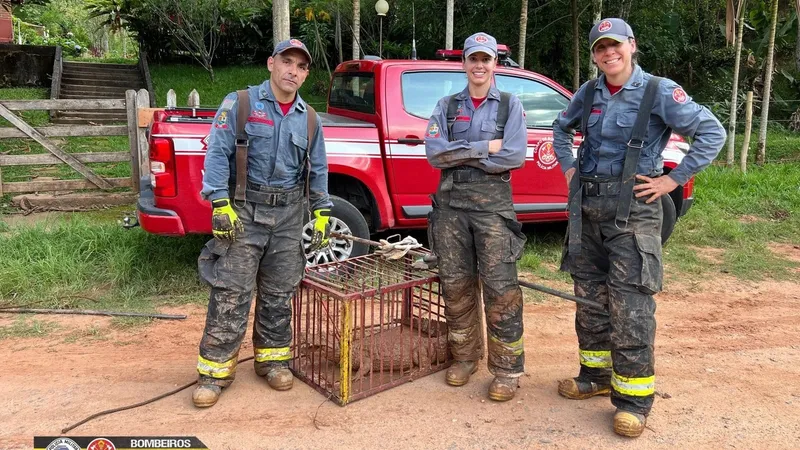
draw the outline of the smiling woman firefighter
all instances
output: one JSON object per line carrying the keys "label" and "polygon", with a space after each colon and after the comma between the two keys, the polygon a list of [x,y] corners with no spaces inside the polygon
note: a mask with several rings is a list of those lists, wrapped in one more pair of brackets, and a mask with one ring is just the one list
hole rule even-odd
{"label": "smiling woman firefighter", "polygon": [[[695,103],[678,84],[644,72],[636,63],[637,44],[630,26],[620,18],[600,20],[592,29],[589,38],[592,59],[602,73],[600,77],[584,84],[554,123],[554,146],[570,189],[569,224],[561,268],[573,275],[575,294],[607,305],[604,310],[578,305],[575,324],[579,343],[580,371],[576,378],[561,381],[558,390],[562,396],[572,399],[584,399],[611,392],[611,403],[617,408],[613,421],[614,432],[624,436],[637,437],[642,433],[653,402],[655,387],[654,367],[655,303],[653,295],[662,289],[661,227],[663,210],[660,197],[668,194],[710,164],[725,142],[725,130],[708,109]],[[673,131],[694,139],[683,162],[664,176],[662,153]],[[583,140],[577,159],[572,154],[573,135],[577,127],[583,133]]]}
{"label": "smiling woman firefighter", "polygon": [[484,33],[476,33],[465,40],[463,65],[468,81],[467,87],[459,93],[442,98],[435,108],[429,121],[425,139],[427,158],[431,165],[441,170],[441,178],[429,218],[431,247],[438,256],[439,271],[449,329],[448,342],[455,361],[446,373],[446,382],[453,386],[463,386],[478,369],[478,360],[482,358],[482,329],[479,311],[482,292],[485,305],[488,340],[488,369],[495,377],[487,391],[492,400],[507,401],[514,397],[524,366],[522,307],[522,293],[517,280],[516,262],[523,250],[525,238],[513,209],[510,181],[511,171],[523,165],[526,153],[527,133],[523,109],[519,99],[507,93],[501,93],[492,83],[497,61],[497,44],[494,38]]}

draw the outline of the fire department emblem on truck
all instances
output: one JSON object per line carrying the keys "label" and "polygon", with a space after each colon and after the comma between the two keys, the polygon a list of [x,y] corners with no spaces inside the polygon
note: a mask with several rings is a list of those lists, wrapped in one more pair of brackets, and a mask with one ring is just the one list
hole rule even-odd
{"label": "fire department emblem on truck", "polygon": [[554,150],[552,138],[548,137],[540,140],[534,150],[534,156],[537,166],[544,170],[550,170],[557,166],[557,158]]}

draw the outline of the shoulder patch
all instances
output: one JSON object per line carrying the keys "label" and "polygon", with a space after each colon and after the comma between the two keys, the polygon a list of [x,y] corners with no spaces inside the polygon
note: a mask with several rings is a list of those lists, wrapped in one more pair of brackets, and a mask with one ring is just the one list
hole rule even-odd
{"label": "shoulder patch", "polygon": [[220,108],[229,110],[233,108],[235,101],[234,99],[226,98],[222,103]]}
{"label": "shoulder patch", "polygon": [[432,138],[438,138],[440,135],[440,130],[439,126],[436,122],[432,122],[427,131],[427,137]]}
{"label": "shoulder patch", "polygon": [[687,95],[685,91],[680,87],[676,87],[673,91],[672,93],[672,97],[674,101],[680,104],[684,104],[687,100]]}

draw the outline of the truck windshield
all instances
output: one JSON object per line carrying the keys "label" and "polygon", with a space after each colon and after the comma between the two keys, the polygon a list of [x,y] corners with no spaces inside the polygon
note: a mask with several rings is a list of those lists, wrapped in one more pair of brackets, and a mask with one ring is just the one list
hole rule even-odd
{"label": "truck windshield", "polygon": [[329,105],[332,107],[345,109],[363,113],[374,114],[375,112],[374,77],[372,73],[350,72],[338,73],[334,75],[329,97]]}

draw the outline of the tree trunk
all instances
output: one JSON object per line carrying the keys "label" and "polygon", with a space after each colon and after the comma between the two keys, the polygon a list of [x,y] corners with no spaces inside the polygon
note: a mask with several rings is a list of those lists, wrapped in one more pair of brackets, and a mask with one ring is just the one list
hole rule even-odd
{"label": "tree trunk", "polygon": [[452,50],[453,48],[453,32],[454,24],[453,20],[454,12],[454,0],[447,0],[446,5],[446,36],[445,49]]}
{"label": "tree trunk", "polygon": [[797,18],[797,22],[796,26],[797,30],[797,35],[795,53],[795,57],[796,69],[800,72],[800,0],[795,0],[795,5]]}
{"label": "tree trunk", "polygon": [[360,46],[360,0],[353,0],[353,44],[352,59],[360,59],[360,53],[361,55]]}
{"label": "tree trunk", "polygon": [[518,55],[518,62],[520,67],[524,69],[525,65],[526,37],[527,26],[528,16],[528,0],[522,0],[521,3],[520,28],[519,36]]}
{"label": "tree trunk", "polygon": [[338,51],[338,63],[342,63],[344,61],[343,50],[343,45],[341,27],[341,14],[339,8],[337,7],[336,15],[335,34],[335,45]]}
{"label": "tree trunk", "polygon": [[[592,0],[593,8],[593,19],[592,23],[593,25],[599,22],[602,18],[602,14],[603,0]],[[589,74],[588,79],[592,79],[597,78],[598,74],[597,66],[593,63],[592,58],[590,53],[589,58]]]}
{"label": "tree trunk", "polygon": [[630,12],[632,0],[621,0],[620,5],[620,16],[618,16],[627,22],[628,18]]}
{"label": "tree trunk", "polygon": [[577,91],[580,86],[580,42],[578,18],[577,0],[571,0],[572,29],[573,39],[573,91]]}
{"label": "tree trunk", "polygon": [[763,95],[762,96],[762,105],[759,136],[757,147],[756,164],[761,165],[765,163],[765,157],[769,106],[771,87],[776,28],[777,24],[778,0],[772,0],[771,11],[771,23],[770,36],[768,46],[768,52],[765,71]]}
{"label": "tree trunk", "polygon": [[744,12],[746,4],[746,0],[740,0],[738,7],[738,15],[737,13],[738,27],[737,34],[734,38],[735,48],[735,60],[732,84],[732,91],[730,117],[728,129],[728,145],[726,163],[730,168],[734,163],[734,151],[737,116],[738,86],[744,23]]}
{"label": "tree trunk", "polygon": [[290,38],[289,0],[273,0],[273,45],[276,45],[280,42]]}

